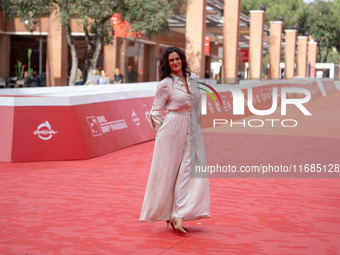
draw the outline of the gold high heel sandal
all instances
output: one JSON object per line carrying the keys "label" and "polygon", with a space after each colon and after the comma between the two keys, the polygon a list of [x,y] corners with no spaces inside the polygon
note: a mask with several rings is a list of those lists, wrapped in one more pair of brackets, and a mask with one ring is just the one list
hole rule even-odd
{"label": "gold high heel sandal", "polygon": [[174,218],[170,220],[170,224],[173,228],[173,229],[177,231],[178,230],[183,233],[186,234],[187,234],[187,229],[182,226],[183,219],[181,218]]}
{"label": "gold high heel sandal", "polygon": [[173,229],[174,231],[175,229],[173,222],[171,220],[167,220],[166,223],[167,223],[167,227],[168,229],[170,224]]}

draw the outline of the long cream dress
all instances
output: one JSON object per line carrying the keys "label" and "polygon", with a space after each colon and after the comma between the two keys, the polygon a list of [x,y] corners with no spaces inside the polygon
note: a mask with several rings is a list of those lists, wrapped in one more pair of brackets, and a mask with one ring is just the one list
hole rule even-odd
{"label": "long cream dress", "polygon": [[[183,220],[192,220],[203,218],[210,217],[210,203],[209,182],[209,178],[193,178],[190,174],[190,166],[192,169],[195,165],[206,166],[206,158],[200,122],[201,102],[200,92],[198,88],[198,76],[192,73],[186,78],[192,95],[188,94],[184,85],[179,78],[171,72],[171,76],[164,79],[158,84],[153,105],[151,112],[151,126],[155,129],[154,121],[161,125],[156,135],[153,158],[141,213],[140,220],[146,222],[163,221],[170,220],[171,217],[183,217]],[[163,108],[167,110],[164,120],[162,121]]]}

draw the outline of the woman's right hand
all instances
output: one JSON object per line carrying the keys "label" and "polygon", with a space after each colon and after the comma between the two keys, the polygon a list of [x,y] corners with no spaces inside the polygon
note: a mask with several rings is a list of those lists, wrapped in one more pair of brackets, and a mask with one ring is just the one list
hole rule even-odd
{"label": "woman's right hand", "polygon": [[157,123],[154,123],[156,133],[159,129],[160,127],[161,126]]}

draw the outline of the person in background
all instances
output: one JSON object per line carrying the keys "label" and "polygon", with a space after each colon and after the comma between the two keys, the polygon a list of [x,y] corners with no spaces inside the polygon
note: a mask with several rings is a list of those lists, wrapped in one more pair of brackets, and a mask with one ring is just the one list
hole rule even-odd
{"label": "person in background", "polygon": [[127,80],[128,83],[132,83],[137,82],[137,72],[133,70],[132,66],[130,64],[128,67],[127,76],[126,74]]}
{"label": "person in background", "polygon": [[205,78],[206,79],[210,79],[210,75],[208,70],[206,70],[205,75],[204,79]]}
{"label": "person in background", "polygon": [[79,67],[77,69],[76,76],[75,85],[81,85],[82,79],[82,73]]}
{"label": "person in background", "polygon": [[107,74],[105,70],[103,70],[101,71],[101,75],[100,79],[99,84],[103,85],[106,84],[110,84],[110,78]]}
{"label": "person in background", "polygon": [[31,77],[29,77],[28,72],[29,71],[24,71],[24,78],[23,76],[24,81],[24,85],[28,86],[27,85],[31,82]]}
{"label": "person in background", "polygon": [[92,70],[92,73],[88,79],[85,85],[98,85],[101,77],[102,76],[98,75],[97,70],[96,68]]}
{"label": "person in background", "polygon": [[6,88],[7,87],[7,83],[6,79],[0,76],[0,87]]}
{"label": "person in background", "polygon": [[114,83],[123,83],[124,76],[122,75],[119,68],[116,68],[114,78]]}

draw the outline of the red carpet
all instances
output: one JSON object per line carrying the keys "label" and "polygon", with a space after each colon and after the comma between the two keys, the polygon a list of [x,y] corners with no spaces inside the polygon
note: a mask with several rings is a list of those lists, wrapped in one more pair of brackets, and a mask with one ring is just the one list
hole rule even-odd
{"label": "red carpet", "polygon": [[[171,229],[167,229],[165,222],[149,224],[138,221],[150,167],[154,141],[126,148],[91,160],[23,163],[0,163],[0,254],[133,254],[151,255],[156,254],[269,254],[300,254],[307,255],[340,254],[340,180],[338,171],[330,178],[317,179],[313,178],[223,178],[210,180],[211,194],[211,218],[198,221],[186,222],[189,231],[188,235],[177,234]],[[339,158],[340,153],[339,138],[340,122],[338,94],[322,98],[309,106],[313,114],[313,118],[299,118],[299,126],[292,135],[291,129],[244,129],[240,135],[240,129],[226,131],[225,127],[206,130],[205,135],[208,160],[223,160],[227,162],[241,162],[245,164],[258,164],[269,158],[274,162],[290,162],[287,159],[309,163],[313,160],[323,163],[340,163]]]}
{"label": "red carpet", "polygon": [[146,225],[138,220],[152,156],[153,142],[148,142],[93,159],[80,161],[23,163],[0,163],[0,254],[7,254],[235,254],[338,254],[340,247],[339,239],[340,231],[340,179],[211,179],[211,214],[213,218],[185,223],[190,232],[186,235],[177,234],[171,229],[167,229],[164,221]]}

